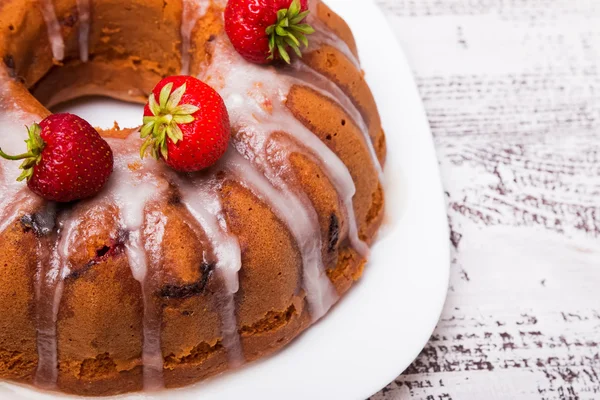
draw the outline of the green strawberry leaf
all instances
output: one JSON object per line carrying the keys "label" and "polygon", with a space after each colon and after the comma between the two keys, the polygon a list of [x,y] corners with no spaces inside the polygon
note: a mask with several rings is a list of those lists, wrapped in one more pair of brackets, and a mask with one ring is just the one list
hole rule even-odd
{"label": "green strawberry leaf", "polygon": [[167,83],[161,90],[160,94],[159,103],[161,110],[165,109],[173,88],[173,83]]}
{"label": "green strawberry leaf", "polygon": [[291,61],[288,51],[290,47],[299,57],[303,57],[300,48],[300,43],[306,48],[309,43],[306,36],[315,33],[315,30],[309,25],[303,22],[310,12],[306,11],[301,12],[301,4],[299,0],[293,0],[288,9],[281,9],[277,11],[277,22],[266,28],[266,33],[269,38],[269,53],[268,60],[273,60],[278,56],[289,64]]}

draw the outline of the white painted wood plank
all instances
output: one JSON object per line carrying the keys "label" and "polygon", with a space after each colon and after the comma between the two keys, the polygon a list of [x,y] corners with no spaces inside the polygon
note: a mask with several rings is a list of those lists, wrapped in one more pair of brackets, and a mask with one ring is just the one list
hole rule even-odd
{"label": "white painted wood plank", "polygon": [[385,10],[414,70],[431,124],[448,200],[448,210],[454,248],[450,292],[443,316],[428,346],[404,374],[375,396],[373,400],[420,399],[426,400],[459,399],[600,399],[600,167],[600,1],[587,0],[377,0]]}

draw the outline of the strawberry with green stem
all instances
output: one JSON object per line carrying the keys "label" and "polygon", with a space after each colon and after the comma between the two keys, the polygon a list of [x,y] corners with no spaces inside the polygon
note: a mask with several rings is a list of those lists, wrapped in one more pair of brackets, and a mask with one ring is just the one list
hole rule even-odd
{"label": "strawberry with green stem", "polygon": [[191,76],[173,76],[164,79],[154,88],[144,109],[143,125],[140,138],[145,139],[140,151],[142,159],[148,151],[157,159],[162,159],[173,169],[183,172],[192,172],[202,170],[215,164],[226,151],[230,138],[230,129],[229,116],[222,98],[215,90],[201,81]]}
{"label": "strawberry with green stem", "polygon": [[21,166],[22,172],[17,181],[27,180],[28,187],[34,192],[47,200],[59,202],[69,202],[94,196],[101,190],[108,180],[113,170],[113,154],[109,145],[88,122],[72,114],[65,113],[52,115],[42,120],[39,124],[35,123],[28,128],[27,153],[13,156],[7,154],[0,149],[0,157],[10,160],[23,160]]}
{"label": "strawberry with green stem", "polygon": [[247,61],[260,64],[267,64],[275,60],[282,59],[289,64],[291,60],[289,52],[290,48],[297,56],[302,57],[300,46],[308,47],[307,36],[315,32],[313,28],[304,22],[309,13],[308,8],[308,0],[229,0],[225,12],[225,30],[228,35],[233,46]]}

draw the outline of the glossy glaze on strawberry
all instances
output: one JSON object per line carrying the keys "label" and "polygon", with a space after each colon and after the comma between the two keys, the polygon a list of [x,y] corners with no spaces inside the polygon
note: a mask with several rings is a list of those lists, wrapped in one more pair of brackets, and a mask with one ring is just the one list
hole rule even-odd
{"label": "glossy glaze on strawberry", "polygon": [[28,128],[29,136],[26,141],[27,147],[27,153],[15,156],[8,155],[0,150],[0,156],[10,160],[24,160],[21,166],[23,171],[18,180],[27,180],[27,185],[33,192],[50,201],[65,202],[84,199],[95,195],[101,190],[108,180],[113,170],[113,154],[109,145],[88,122],[72,114],[64,113],[50,116]]}
{"label": "glossy glaze on strawberry", "polygon": [[144,123],[140,136],[146,140],[141,149],[142,159],[148,150],[157,158],[161,158],[173,169],[183,172],[192,172],[201,170],[215,164],[226,151],[230,138],[230,126],[228,113],[222,98],[215,90],[201,81],[191,76],[174,76],[163,79],[154,89],[144,110]]}
{"label": "glossy glaze on strawberry", "polygon": [[308,46],[308,40],[306,36],[314,32],[313,28],[303,22],[308,14],[308,0],[229,0],[225,12],[225,29],[234,47],[247,61],[260,64],[265,64],[281,59],[290,64],[290,49],[301,57],[300,46]]}

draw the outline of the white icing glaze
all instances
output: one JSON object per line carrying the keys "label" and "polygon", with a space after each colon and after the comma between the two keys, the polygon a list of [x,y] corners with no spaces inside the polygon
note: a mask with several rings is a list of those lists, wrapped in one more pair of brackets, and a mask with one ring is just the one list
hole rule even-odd
{"label": "white icing glaze", "polygon": [[168,184],[164,179],[160,179],[159,164],[150,158],[140,163],[138,150],[139,146],[139,138],[134,132],[126,139],[107,139],[114,153],[114,169],[106,188],[103,193],[113,200],[119,209],[122,228],[129,232],[129,239],[126,244],[126,250],[134,278],[140,282],[144,282],[147,272],[147,263],[145,251],[142,241],[142,231],[144,220],[144,211],[146,206],[150,201],[158,199],[161,193],[167,189]]}
{"label": "white icing glaze", "polygon": [[206,13],[210,5],[210,0],[183,0],[183,5],[181,31],[182,42],[181,46],[182,60],[181,75],[188,75],[190,71],[190,66],[191,36],[196,25],[200,18],[202,18]]}
{"label": "white icing glaze", "polygon": [[168,182],[161,178],[160,165],[154,160],[148,159],[141,164],[137,150],[140,144],[138,134],[133,133],[125,139],[108,139],[114,154],[114,170],[105,192],[108,197],[112,199],[119,209],[120,226],[129,233],[125,246],[126,253],[133,276],[141,284],[144,307],[143,330],[144,338],[142,355],[144,383],[144,390],[157,390],[163,388],[163,358],[160,345],[160,320],[159,311],[152,302],[151,291],[154,283],[148,273],[149,263],[154,263],[158,267],[166,217],[154,214],[148,214],[153,219],[147,223],[144,231],[144,213],[148,204],[157,200],[168,188]]}
{"label": "white icing glaze", "polygon": [[[0,233],[13,223],[16,218],[26,210],[30,210],[41,203],[40,198],[27,189],[25,182],[15,181],[21,172],[19,168],[21,162],[11,161],[0,158]],[[26,152],[27,129],[24,125],[30,125],[42,118],[23,112],[14,101],[9,92],[9,78],[0,69],[0,125],[3,129],[0,133],[0,148],[9,154],[20,154]]]}
{"label": "white icing glaze", "polygon": [[4,232],[18,217],[26,211],[33,209],[41,203],[41,199],[34,195],[26,188],[20,188],[16,185],[11,183],[7,185],[0,184],[1,197],[0,206],[0,233]]}
{"label": "white icing glaze", "polygon": [[[57,328],[56,323],[64,286],[64,279],[70,273],[69,256],[69,247],[72,246],[79,220],[75,216],[79,212],[78,208],[63,214],[57,222],[57,239],[49,255],[45,246],[49,243],[42,238],[38,243],[38,270],[36,280],[37,310],[37,331],[38,365],[35,377],[35,382],[38,386],[50,389],[55,387],[58,375]],[[47,214],[43,219],[54,221],[56,210],[54,204],[50,203],[43,212]]]}
{"label": "white icing glaze", "polygon": [[235,295],[239,289],[239,282],[238,273],[241,268],[241,250],[237,238],[229,232],[222,210],[222,206],[218,191],[219,185],[216,181],[200,176],[181,178],[173,177],[178,184],[182,198],[182,202],[191,214],[202,228],[212,247],[216,259],[216,270],[224,283],[226,291],[222,296],[220,310],[223,345],[227,349],[230,365],[234,367],[241,365],[243,361],[242,349],[238,332],[235,303]]}
{"label": "white icing glaze", "polygon": [[54,59],[61,61],[64,59],[65,47],[60,24],[57,18],[52,0],[39,0],[42,13],[47,26],[48,37],[50,42]]}
{"label": "white icing glaze", "polygon": [[144,305],[144,318],[143,323],[144,339],[142,360],[143,364],[144,389],[148,391],[160,390],[164,387],[163,371],[164,361],[161,349],[161,328],[162,320],[159,308],[150,295],[156,292],[160,284],[160,273],[158,273],[162,260],[162,244],[167,220],[166,216],[159,211],[153,211],[147,215],[147,222],[142,235],[146,238],[145,245],[148,266],[154,266],[155,274],[148,273],[142,285],[142,290]]}
{"label": "white icing glaze", "polygon": [[[62,264],[58,252],[58,244],[55,244],[49,264],[50,265],[49,274],[42,272],[40,273],[39,294],[39,298],[46,301],[38,301],[38,317],[37,338],[38,364],[36,374],[34,381],[37,386],[49,389],[55,388],[58,376],[57,357],[56,318],[58,311],[54,305],[60,302],[63,287],[62,280],[58,281],[58,277]],[[38,252],[38,257],[41,257],[41,248]],[[38,267],[43,269],[43,265],[38,264]]]}
{"label": "white icing glaze", "polygon": [[[285,106],[286,97],[295,80],[273,69],[246,63],[225,40],[219,40],[215,45],[212,65],[202,74],[220,93],[228,108],[232,127],[239,132],[235,144],[239,151],[261,167],[271,184],[277,186],[280,191],[290,192],[281,176],[284,171],[274,172],[273,164],[287,164],[287,158],[282,155],[281,149],[277,149],[279,153],[267,154],[267,142],[273,132],[284,131],[312,153],[320,162],[322,167],[336,188],[345,205],[349,228],[349,238],[354,248],[363,255],[368,254],[368,247],[359,239],[352,201],[355,191],[354,182],[345,164],[312,132],[297,120]],[[313,281],[309,281],[312,277],[324,275],[320,252],[320,237],[319,239],[319,257],[314,256],[315,244],[303,246],[303,260],[306,278],[305,287],[311,306],[311,313],[315,319],[320,318],[330,307],[329,298],[318,299],[319,295],[329,291],[317,289]],[[287,224],[289,229],[297,234],[296,240],[301,243],[305,240],[297,221],[309,222],[310,218],[298,218]],[[302,207],[306,216],[314,215],[316,211],[304,201],[296,200],[296,204]],[[309,271],[315,258],[319,260],[320,274]],[[307,229],[313,239],[320,230],[317,225]],[[276,204],[277,193],[270,193],[266,200],[271,204]],[[249,177],[245,175],[243,181]]]}
{"label": "white icing glaze", "polygon": [[77,0],[77,4],[79,19],[79,44],[80,58],[82,62],[87,62],[89,59],[89,45],[90,23],[90,0]]}
{"label": "white icing glaze", "polygon": [[368,248],[358,237],[352,199],[356,191],[353,179],[346,166],[335,153],[328,148],[318,137],[295,118],[285,105],[286,97],[295,80],[273,68],[267,68],[245,62],[233,49],[230,45],[221,40],[216,45],[211,66],[204,74],[222,96],[227,106],[232,126],[237,129],[253,136],[261,136],[264,142],[274,132],[283,131],[309,150],[319,159],[324,170],[336,188],[345,205],[350,229],[350,239],[353,247],[363,255],[368,255]]}

